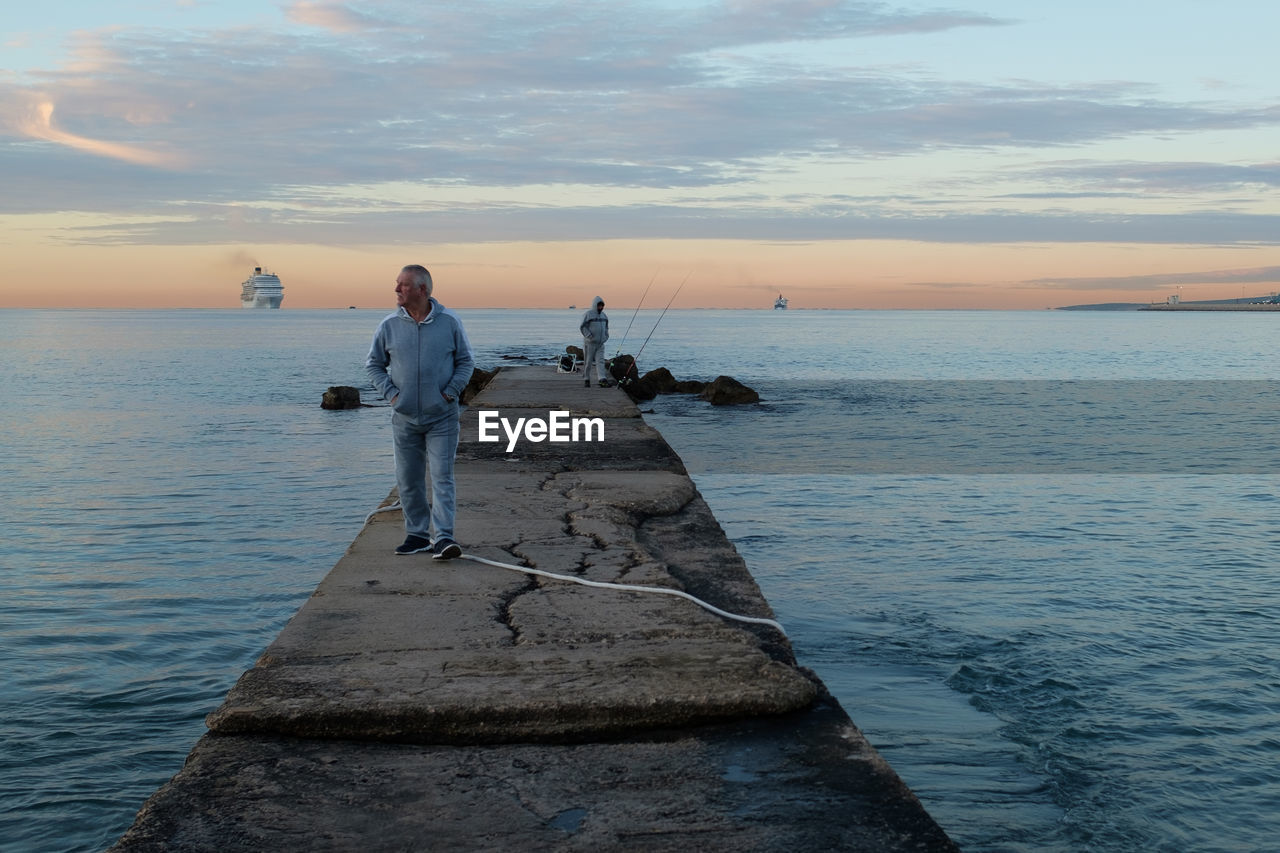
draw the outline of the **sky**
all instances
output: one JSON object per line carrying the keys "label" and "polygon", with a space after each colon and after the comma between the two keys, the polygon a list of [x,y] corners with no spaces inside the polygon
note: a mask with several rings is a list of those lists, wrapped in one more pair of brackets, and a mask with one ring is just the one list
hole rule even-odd
{"label": "sky", "polygon": [[1280,5],[1274,2],[973,0],[885,3],[838,0],[472,0],[466,3],[206,0],[49,0],[7,6],[0,28],[0,307],[238,308],[239,284],[259,265],[281,275],[285,308],[392,307],[395,275],[407,263],[429,266],[440,301],[453,308],[585,306],[598,293],[615,307],[661,307],[684,281],[676,307],[770,308],[780,292],[797,308],[938,308],[1032,309],[1088,303],[1238,298],[1280,292]]}

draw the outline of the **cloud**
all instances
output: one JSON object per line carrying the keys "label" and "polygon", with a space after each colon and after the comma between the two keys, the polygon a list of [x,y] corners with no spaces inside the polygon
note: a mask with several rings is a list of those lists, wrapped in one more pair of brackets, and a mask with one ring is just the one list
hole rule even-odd
{"label": "cloud", "polygon": [[330,30],[337,33],[352,33],[391,25],[391,21],[353,9],[349,4],[326,2],[310,2],[310,0],[298,0],[285,8],[286,17],[298,24]]}
{"label": "cloud", "polygon": [[687,18],[676,15],[674,21],[682,27],[692,25],[709,37],[717,47],[799,40],[811,40],[916,33],[930,33],[971,26],[1000,26],[1011,22],[983,14],[939,11],[914,12],[892,8],[880,3],[840,2],[836,0],[730,0],[702,7]]}
{"label": "cloud", "polygon": [[238,180],[244,187],[283,179],[294,184],[413,180],[508,185],[557,182],[649,187],[710,186],[752,178],[764,160],[797,157],[885,157],[952,148],[988,149],[1073,144],[1135,134],[1273,124],[1280,117],[1269,111],[1186,106],[1135,100],[1125,89],[994,88],[923,80],[868,70],[813,75],[794,69],[775,69],[767,79],[728,80],[689,53],[650,63],[626,56],[627,46],[596,42],[600,56],[559,52],[539,38],[499,51],[489,35],[474,35],[478,50],[455,44],[444,53],[404,50],[398,34],[372,53],[297,36],[238,33],[155,41],[152,34],[115,35],[95,46],[92,74],[54,74],[44,87],[55,92],[63,121],[95,129],[92,134],[69,129],[65,138],[107,140],[138,134],[137,115],[164,115],[168,121],[146,128],[155,145],[188,152],[216,182]]}
{"label": "cloud", "polygon": [[184,158],[176,154],[150,148],[101,140],[66,132],[55,127],[53,121],[55,104],[46,100],[35,104],[15,122],[19,132],[31,138],[52,142],[93,155],[151,167],[177,169],[186,164]]}
{"label": "cloud", "polygon": [[[833,185],[830,196],[808,199],[770,198],[782,175],[813,163],[885,160],[947,151],[1024,152],[1147,135],[1274,127],[1280,120],[1276,106],[1173,102],[1157,99],[1146,85],[1105,83],[1058,86],[1022,81],[993,86],[883,68],[783,60],[789,46],[802,42],[1008,26],[1010,22],[979,14],[906,10],[845,0],[741,0],[667,9],[640,2],[344,3],[298,0],[287,7],[288,27],[181,32],[118,28],[79,35],[65,66],[0,80],[0,115],[27,115],[0,136],[0,165],[8,176],[0,211],[102,210],[135,214],[139,224],[76,232],[75,239],[130,242],[239,241],[250,225],[265,240],[355,242],[370,239],[588,239],[601,237],[706,236],[775,239],[1099,240],[1275,242],[1275,218],[1246,216],[1209,205],[1163,217],[990,210],[1034,192],[990,197],[990,175],[973,182],[954,200],[852,195]],[[1015,169],[1023,180],[1063,200],[1180,188],[1187,193],[1236,186],[1275,186],[1276,166],[1062,162]],[[432,203],[437,187],[544,187],[545,206]],[[619,200],[591,206],[555,196],[555,187],[592,187]],[[412,203],[377,194],[387,184],[418,188]],[[668,193],[668,204],[624,200],[636,188]],[[333,202],[324,189],[370,187]],[[766,62],[750,51],[763,45],[778,48]]]}
{"label": "cloud", "polygon": [[1280,162],[1244,164],[1201,162],[1144,162],[1122,161],[1105,163],[1076,163],[1059,165],[1038,170],[1037,175],[1040,179],[1069,181],[1074,184],[1134,192],[1195,193],[1210,191],[1230,191],[1245,188],[1270,188],[1280,186]]}
{"label": "cloud", "polygon": [[1118,277],[1051,278],[1029,280],[1022,284],[1039,288],[1049,287],[1071,290],[1134,290],[1186,285],[1232,284],[1237,285],[1260,284],[1280,284],[1280,266],[1266,266],[1253,268],[1126,276]]}
{"label": "cloud", "polygon": [[250,207],[236,204],[190,204],[160,209],[132,224],[114,221],[99,228],[84,226],[67,230],[61,238],[69,242],[136,244],[214,244],[245,242],[330,245],[450,243],[548,241],[561,242],[628,239],[690,239],[763,241],[900,240],[951,243],[1049,244],[1054,243],[1210,244],[1262,246],[1280,246],[1280,215],[1262,215],[1213,210],[1151,215],[1004,212],[939,214],[928,210],[914,213],[891,206],[866,205],[823,209],[768,208],[757,205],[698,205],[626,204],[593,206],[494,204],[379,204],[362,207],[301,207],[282,200],[271,206]]}

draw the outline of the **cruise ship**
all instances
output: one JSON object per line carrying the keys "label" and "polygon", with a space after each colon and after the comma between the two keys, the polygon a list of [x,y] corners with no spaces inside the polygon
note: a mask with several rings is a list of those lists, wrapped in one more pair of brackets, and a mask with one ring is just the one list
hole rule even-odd
{"label": "cruise ship", "polygon": [[773,306],[775,310],[786,310],[788,307],[788,299],[779,294]]}
{"label": "cruise ship", "polygon": [[241,301],[243,308],[280,308],[283,296],[283,287],[278,275],[264,271],[262,267],[255,267],[253,275],[242,283]]}

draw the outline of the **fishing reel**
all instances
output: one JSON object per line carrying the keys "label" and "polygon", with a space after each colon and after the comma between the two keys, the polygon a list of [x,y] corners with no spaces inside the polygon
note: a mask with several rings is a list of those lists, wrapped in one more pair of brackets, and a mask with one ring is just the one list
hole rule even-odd
{"label": "fishing reel", "polygon": [[628,355],[608,359],[605,364],[607,371],[615,380],[619,387],[626,388],[635,382],[639,378],[635,375],[637,370],[634,358]]}

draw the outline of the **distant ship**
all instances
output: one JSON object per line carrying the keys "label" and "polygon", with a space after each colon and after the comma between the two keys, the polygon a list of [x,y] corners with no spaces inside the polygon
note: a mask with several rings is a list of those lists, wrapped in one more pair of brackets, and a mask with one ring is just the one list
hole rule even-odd
{"label": "distant ship", "polygon": [[255,267],[253,275],[242,283],[241,301],[243,308],[264,308],[279,309],[283,296],[283,287],[278,275],[263,271],[262,267]]}
{"label": "distant ship", "polygon": [[775,301],[773,306],[775,310],[786,310],[788,307],[788,300],[780,294]]}

